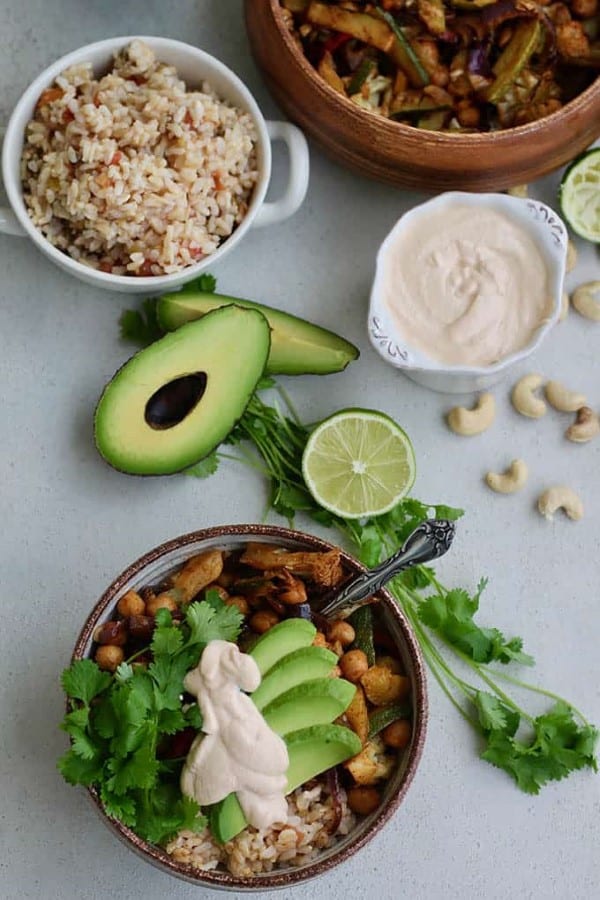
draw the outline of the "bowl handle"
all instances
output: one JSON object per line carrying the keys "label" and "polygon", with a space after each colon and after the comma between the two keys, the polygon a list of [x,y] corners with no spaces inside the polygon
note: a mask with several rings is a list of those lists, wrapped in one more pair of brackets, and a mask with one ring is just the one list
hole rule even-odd
{"label": "bowl handle", "polygon": [[[13,211],[7,206],[0,206],[0,233],[6,233],[14,236],[25,237],[26,233],[22,227]],[[5,132],[5,128],[0,126],[0,149],[3,142]],[[0,187],[2,186],[0,181]]]}
{"label": "bowl handle", "polygon": [[289,174],[287,186],[282,197],[276,201],[263,203],[254,220],[254,224],[260,227],[283,221],[293,215],[302,204],[308,187],[309,177],[309,155],[307,142],[301,130],[288,122],[278,121],[266,121],[266,127],[271,141],[281,140],[287,145],[289,156]]}

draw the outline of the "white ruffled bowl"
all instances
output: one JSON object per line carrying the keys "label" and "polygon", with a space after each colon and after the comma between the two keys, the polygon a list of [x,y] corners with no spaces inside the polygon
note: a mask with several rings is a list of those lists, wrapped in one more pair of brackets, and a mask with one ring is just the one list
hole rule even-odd
{"label": "white ruffled bowl", "polygon": [[[414,381],[433,390],[445,393],[465,393],[486,389],[504,377],[512,367],[532,354],[557,321],[560,315],[568,240],[567,229],[560,217],[548,206],[536,200],[516,198],[509,195],[496,193],[474,194],[463,192],[446,192],[416,207],[401,218],[391,230],[378,251],[375,276],[371,292],[368,323],[368,333],[371,343],[382,358]],[[409,345],[384,302],[383,289],[383,263],[390,247],[401,231],[411,226],[416,219],[451,207],[456,203],[476,207],[485,207],[503,213],[527,229],[541,251],[547,268],[553,305],[551,314],[539,327],[528,344],[520,350],[486,366],[457,366],[438,361]]]}

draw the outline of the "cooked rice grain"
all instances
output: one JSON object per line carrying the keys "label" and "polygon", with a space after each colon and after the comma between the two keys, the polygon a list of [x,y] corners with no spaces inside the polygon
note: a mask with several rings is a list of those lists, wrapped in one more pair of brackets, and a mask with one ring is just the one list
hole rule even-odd
{"label": "cooked rice grain", "polygon": [[134,41],[116,56],[113,69],[97,81],[89,63],[69,67],[40,97],[33,120],[27,126],[21,168],[24,198],[31,219],[51,243],[81,263],[103,271],[129,275],[158,275],[177,272],[214,252],[244,219],[256,181],[256,127],[250,115],[219,99],[206,81],[200,91],[188,91],[173,67],[156,61],[153,51],[141,41]]}
{"label": "cooked rice grain", "polygon": [[356,820],[347,805],[345,792],[341,790],[342,818],[334,834],[330,833],[335,816],[333,801],[321,783],[316,783],[309,789],[300,787],[288,797],[288,820],[262,830],[248,827],[231,841],[222,846],[216,843],[207,828],[199,834],[183,830],[165,849],[174,859],[204,871],[211,870],[221,866],[237,877],[248,877],[286,866],[301,866],[311,861],[322,850],[335,843],[338,838],[349,833]]}

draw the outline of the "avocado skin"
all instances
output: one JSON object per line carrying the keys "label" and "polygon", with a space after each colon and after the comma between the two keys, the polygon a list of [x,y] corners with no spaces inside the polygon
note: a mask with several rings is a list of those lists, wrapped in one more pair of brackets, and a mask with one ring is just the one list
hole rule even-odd
{"label": "avocado skin", "polygon": [[167,331],[176,330],[185,323],[198,318],[219,307],[233,305],[262,312],[272,329],[271,348],[266,368],[268,374],[300,375],[305,374],[332,374],[344,370],[348,364],[359,357],[358,348],[337,334],[286,312],[249,300],[199,291],[185,290],[179,293],[163,295],[157,302],[157,315],[160,326]]}
{"label": "avocado skin", "polygon": [[[329,724],[323,724],[307,727],[291,733],[285,738],[289,757],[287,795],[305,782],[360,752],[362,748],[361,742],[355,733],[346,727]],[[209,815],[210,828],[216,839],[222,843],[229,841],[245,828],[248,824],[235,794],[230,794],[223,800],[211,807]]]}
{"label": "avocado skin", "polygon": [[[94,418],[94,434],[97,451],[111,467],[126,474],[150,476],[174,474],[196,463],[215,450],[241,418],[263,373],[270,347],[270,329],[265,318],[259,311],[230,306],[220,309],[169,334],[138,352],[121,367],[105,387],[97,405]],[[198,404],[186,417],[183,424],[159,432],[145,423],[144,413],[147,402],[162,386],[195,371],[206,371],[208,386]],[[186,433],[191,419],[194,433],[187,435],[183,447],[180,438],[184,422]],[[230,384],[229,396],[224,400],[224,385]],[[133,395],[129,401],[122,398],[128,392]],[[141,452],[146,440],[146,453]]]}

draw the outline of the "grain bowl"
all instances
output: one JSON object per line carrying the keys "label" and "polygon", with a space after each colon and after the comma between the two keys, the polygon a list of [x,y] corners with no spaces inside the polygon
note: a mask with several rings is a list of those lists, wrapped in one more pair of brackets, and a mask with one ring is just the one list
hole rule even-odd
{"label": "grain bowl", "polygon": [[[523,103],[522,117],[514,121],[525,121],[502,131],[478,132],[476,119],[464,119],[466,131],[428,130],[432,126],[417,128],[365,108],[347,97],[345,86],[327,64],[320,75],[307,57],[295,28],[290,26],[291,9],[283,7],[280,0],[246,0],[246,26],[255,58],[274,97],[292,120],[300,124],[335,160],[361,174],[402,187],[428,190],[500,190],[517,184],[527,183],[566,163],[600,135],[600,80],[597,78],[564,105],[549,82],[547,116],[526,122],[534,104]],[[426,90],[438,93],[425,98],[427,109],[420,109],[423,98],[411,96],[412,101],[418,100],[419,112],[431,117],[442,113],[447,105],[435,98],[446,86],[433,83]],[[516,7],[508,1],[495,6],[503,16],[514,15]],[[476,3],[475,26],[481,17],[490,15],[490,6]],[[402,3],[380,3],[388,17],[397,7],[402,15]],[[479,116],[481,111],[472,104],[454,112]],[[537,4],[529,4],[527,15],[547,15]],[[366,4],[341,4],[359,15]],[[593,79],[597,63],[590,57],[588,82]],[[289,2],[287,6],[300,10],[309,4]],[[415,110],[405,103],[400,111],[412,115]],[[482,53],[485,41],[470,49]],[[324,4],[310,4],[324,9],[327,16],[332,14]],[[525,45],[529,26],[524,28],[522,43]],[[477,75],[487,72],[478,62]],[[371,20],[387,29],[386,22]]]}
{"label": "grain bowl", "polygon": [[[214,808],[208,809],[210,827],[196,833],[184,829],[161,842],[152,841],[107,812],[106,795],[92,785],[87,792],[108,827],[135,852],[164,871],[195,884],[229,890],[259,891],[292,886],[328,871],[364,846],[398,809],[417,768],[425,736],[427,703],[424,667],[418,645],[401,611],[386,592],[381,590],[375,607],[377,662],[362,676],[372,729],[390,719],[390,684],[402,691],[410,718],[403,722],[402,741],[381,729],[377,737],[368,737],[361,753],[332,770],[299,784],[287,797],[287,819],[263,830],[247,826],[225,844],[215,841]],[[305,581],[312,604],[314,591],[324,590],[324,584],[363,570],[359,563],[342,551],[312,536],[278,527],[243,525],[219,527],[184,535],[156,548],[131,565],[113,582],[91,612],[76,643],[72,661],[94,659],[105,673],[114,672],[114,664],[101,662],[106,646],[129,654],[131,634],[119,644],[117,633],[133,625],[124,613],[140,612],[132,606],[134,595],[145,599],[145,620],[156,610],[148,586],[163,586],[169,581],[182,589],[195,561],[221,556],[225,561],[219,579],[223,584],[231,579],[232,566],[249,567],[241,589],[265,574],[264,567],[273,565],[273,554],[288,560],[275,579],[286,591],[267,606],[254,593],[227,597],[227,590],[220,586],[222,596],[239,610],[243,604],[248,618],[238,642],[256,655],[255,630],[269,635],[255,624],[256,618],[278,610],[279,625],[302,622],[305,629],[318,627],[320,639],[296,652],[322,658],[333,653],[334,638],[344,645],[339,661],[346,678],[354,678],[347,659],[352,635],[322,634],[323,625],[301,597],[293,597],[291,576],[302,593],[301,578]],[[290,749],[297,731],[290,735],[280,721],[276,729],[272,706],[258,691],[273,690],[268,669],[253,701],[279,734],[285,734]],[[347,713],[327,728],[349,730],[350,706]],[[378,744],[376,764],[365,752],[375,740]],[[385,688],[379,681],[380,670],[388,666]],[[341,678],[332,670],[327,685]],[[135,660],[149,664],[142,650]],[[175,765],[183,753],[177,743]],[[211,594],[201,602],[217,603]],[[109,633],[115,646],[103,642]],[[367,776],[377,765],[379,774]],[[368,795],[376,801],[365,805]]]}

